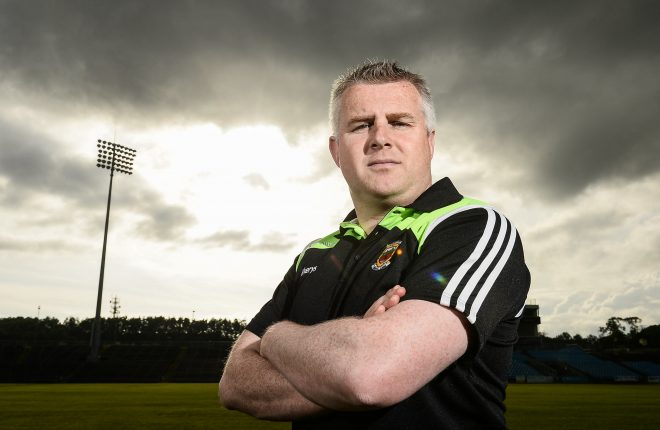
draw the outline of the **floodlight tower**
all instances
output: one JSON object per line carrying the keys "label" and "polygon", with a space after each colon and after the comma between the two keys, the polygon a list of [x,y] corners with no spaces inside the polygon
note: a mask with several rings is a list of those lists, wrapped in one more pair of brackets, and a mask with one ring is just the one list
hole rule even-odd
{"label": "floodlight tower", "polygon": [[132,175],[133,161],[137,150],[111,142],[98,139],[97,144],[98,150],[97,167],[110,170],[110,177],[103,245],[95,318],[92,328],[90,343],[91,349],[89,361],[97,361],[99,356],[101,328],[101,309],[105,262],[108,229],[113,177],[115,171],[126,174]]}

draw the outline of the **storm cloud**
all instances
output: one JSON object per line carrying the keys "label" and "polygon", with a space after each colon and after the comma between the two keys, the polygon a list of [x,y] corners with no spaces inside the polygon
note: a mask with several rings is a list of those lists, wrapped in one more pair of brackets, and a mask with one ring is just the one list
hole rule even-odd
{"label": "storm cloud", "polygon": [[439,128],[462,127],[477,151],[497,160],[499,167],[526,165],[525,180],[532,188],[554,198],[578,193],[589,185],[607,177],[637,178],[655,171],[660,163],[660,130],[656,119],[660,114],[660,81],[655,77],[660,69],[660,4],[651,1],[537,2],[448,2],[414,1],[403,4],[372,1],[313,4],[301,1],[265,2],[255,0],[239,2],[88,2],[2,2],[0,33],[3,48],[0,52],[4,83],[20,86],[21,94],[41,103],[57,103],[73,111],[103,111],[130,121],[184,121],[191,118],[209,120],[224,126],[256,122],[277,124],[291,135],[307,126],[325,121],[329,82],[347,67],[369,58],[394,57],[427,76],[439,111]]}
{"label": "storm cloud", "polygon": [[[532,292],[545,306],[544,321],[559,331],[592,329],[613,314],[627,312],[657,318],[659,243],[656,196],[660,194],[660,3],[655,1],[412,1],[342,0],[330,2],[286,1],[85,1],[7,0],[0,2],[0,203],[17,228],[0,236],[0,251],[6,254],[76,250],[78,246],[54,234],[37,239],[20,228],[45,229],[50,226],[72,235],[77,222],[85,232],[97,231],[102,222],[108,179],[89,161],[69,141],[41,129],[49,123],[91,118],[136,132],[211,123],[217,135],[240,126],[273,125],[281,130],[290,148],[304,147],[305,138],[326,129],[330,85],[337,75],[367,59],[394,59],[426,77],[437,109],[436,175],[448,168],[460,189],[494,190],[493,195],[475,195],[508,203],[524,239],[534,281]],[[193,248],[227,250],[237,253],[269,252],[264,265],[295,248],[294,232],[278,233],[268,214],[255,214],[249,227],[243,227],[246,202],[265,202],[285,185],[327,192],[328,181],[339,175],[323,140],[303,162],[309,168],[285,180],[251,166],[209,187],[205,199],[218,201],[219,210],[195,214],[187,187],[205,184],[183,176],[158,185],[139,174],[120,182],[112,204],[132,234],[148,242]],[[200,162],[189,156],[184,160],[155,160],[152,175],[163,165],[193,177]],[[291,187],[292,202],[279,208],[291,218],[315,194]],[[327,195],[325,204],[306,219],[343,211],[343,198]],[[243,158],[229,158],[232,147],[215,148],[212,143],[196,147],[237,165]],[[268,142],[253,143],[247,164],[258,159]],[[280,171],[288,172],[293,152],[275,164]],[[239,198],[222,200],[225,189],[235,189]],[[211,161],[204,174],[211,175],[216,167]],[[158,156],[158,143],[153,143],[152,160]],[[187,148],[184,138],[172,146]],[[174,176],[160,168],[161,178]]]}
{"label": "storm cloud", "polygon": [[[0,197],[3,206],[10,207],[15,211],[25,211],[38,204],[41,199],[56,196],[66,201],[59,214],[51,212],[44,213],[37,224],[59,226],[72,223],[75,219],[83,217],[90,223],[96,222],[105,210],[108,188],[108,176],[97,169],[94,163],[95,146],[90,144],[90,161],[68,154],[61,144],[44,134],[20,127],[0,118],[0,179],[4,180]],[[137,215],[140,220],[135,229],[138,234],[151,239],[169,241],[180,238],[188,227],[194,223],[194,217],[183,207],[165,202],[162,196],[138,178],[133,178],[132,185],[114,198],[114,210],[128,211]],[[61,242],[52,241],[47,244],[20,245],[16,242],[6,243],[5,249],[51,249]],[[62,242],[60,248],[66,248]]]}
{"label": "storm cloud", "polygon": [[190,242],[201,244],[207,248],[219,248],[226,247],[235,250],[241,251],[264,252],[279,252],[291,250],[295,244],[292,240],[279,233],[271,233],[261,238],[260,241],[255,242],[250,239],[250,233],[245,230],[236,231],[228,230],[218,231],[205,237],[193,240]]}

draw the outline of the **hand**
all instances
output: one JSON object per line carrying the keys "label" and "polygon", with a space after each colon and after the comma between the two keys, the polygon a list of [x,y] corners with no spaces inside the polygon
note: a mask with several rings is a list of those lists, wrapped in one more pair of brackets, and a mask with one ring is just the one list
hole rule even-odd
{"label": "hand", "polygon": [[405,288],[399,285],[397,285],[387,291],[386,294],[381,297],[374,302],[364,315],[363,318],[367,318],[378,315],[383,313],[389,309],[397,305],[406,292]]}

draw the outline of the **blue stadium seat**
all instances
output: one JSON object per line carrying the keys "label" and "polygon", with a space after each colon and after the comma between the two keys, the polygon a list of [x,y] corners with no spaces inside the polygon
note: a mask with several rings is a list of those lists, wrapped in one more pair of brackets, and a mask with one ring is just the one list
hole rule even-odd
{"label": "blue stadium seat", "polygon": [[638,374],[618,364],[592,356],[577,346],[571,346],[555,350],[544,350],[530,351],[530,355],[546,363],[564,363],[573,368],[597,380],[604,381],[638,381],[640,378]]}
{"label": "blue stadium seat", "polygon": [[646,361],[627,361],[622,363],[623,364],[637,372],[642,374],[646,376],[660,377],[660,366],[654,363]]}

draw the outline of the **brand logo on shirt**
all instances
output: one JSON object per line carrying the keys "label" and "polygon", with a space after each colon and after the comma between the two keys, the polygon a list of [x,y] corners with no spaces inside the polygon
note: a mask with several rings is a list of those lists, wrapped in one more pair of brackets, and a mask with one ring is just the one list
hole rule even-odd
{"label": "brand logo on shirt", "polygon": [[303,269],[301,273],[301,276],[315,272],[318,266],[313,266],[304,268]]}
{"label": "brand logo on shirt", "polygon": [[385,268],[390,265],[392,259],[395,254],[399,255],[403,252],[399,247],[402,242],[401,240],[394,242],[387,245],[376,261],[371,267],[373,270],[377,271]]}

